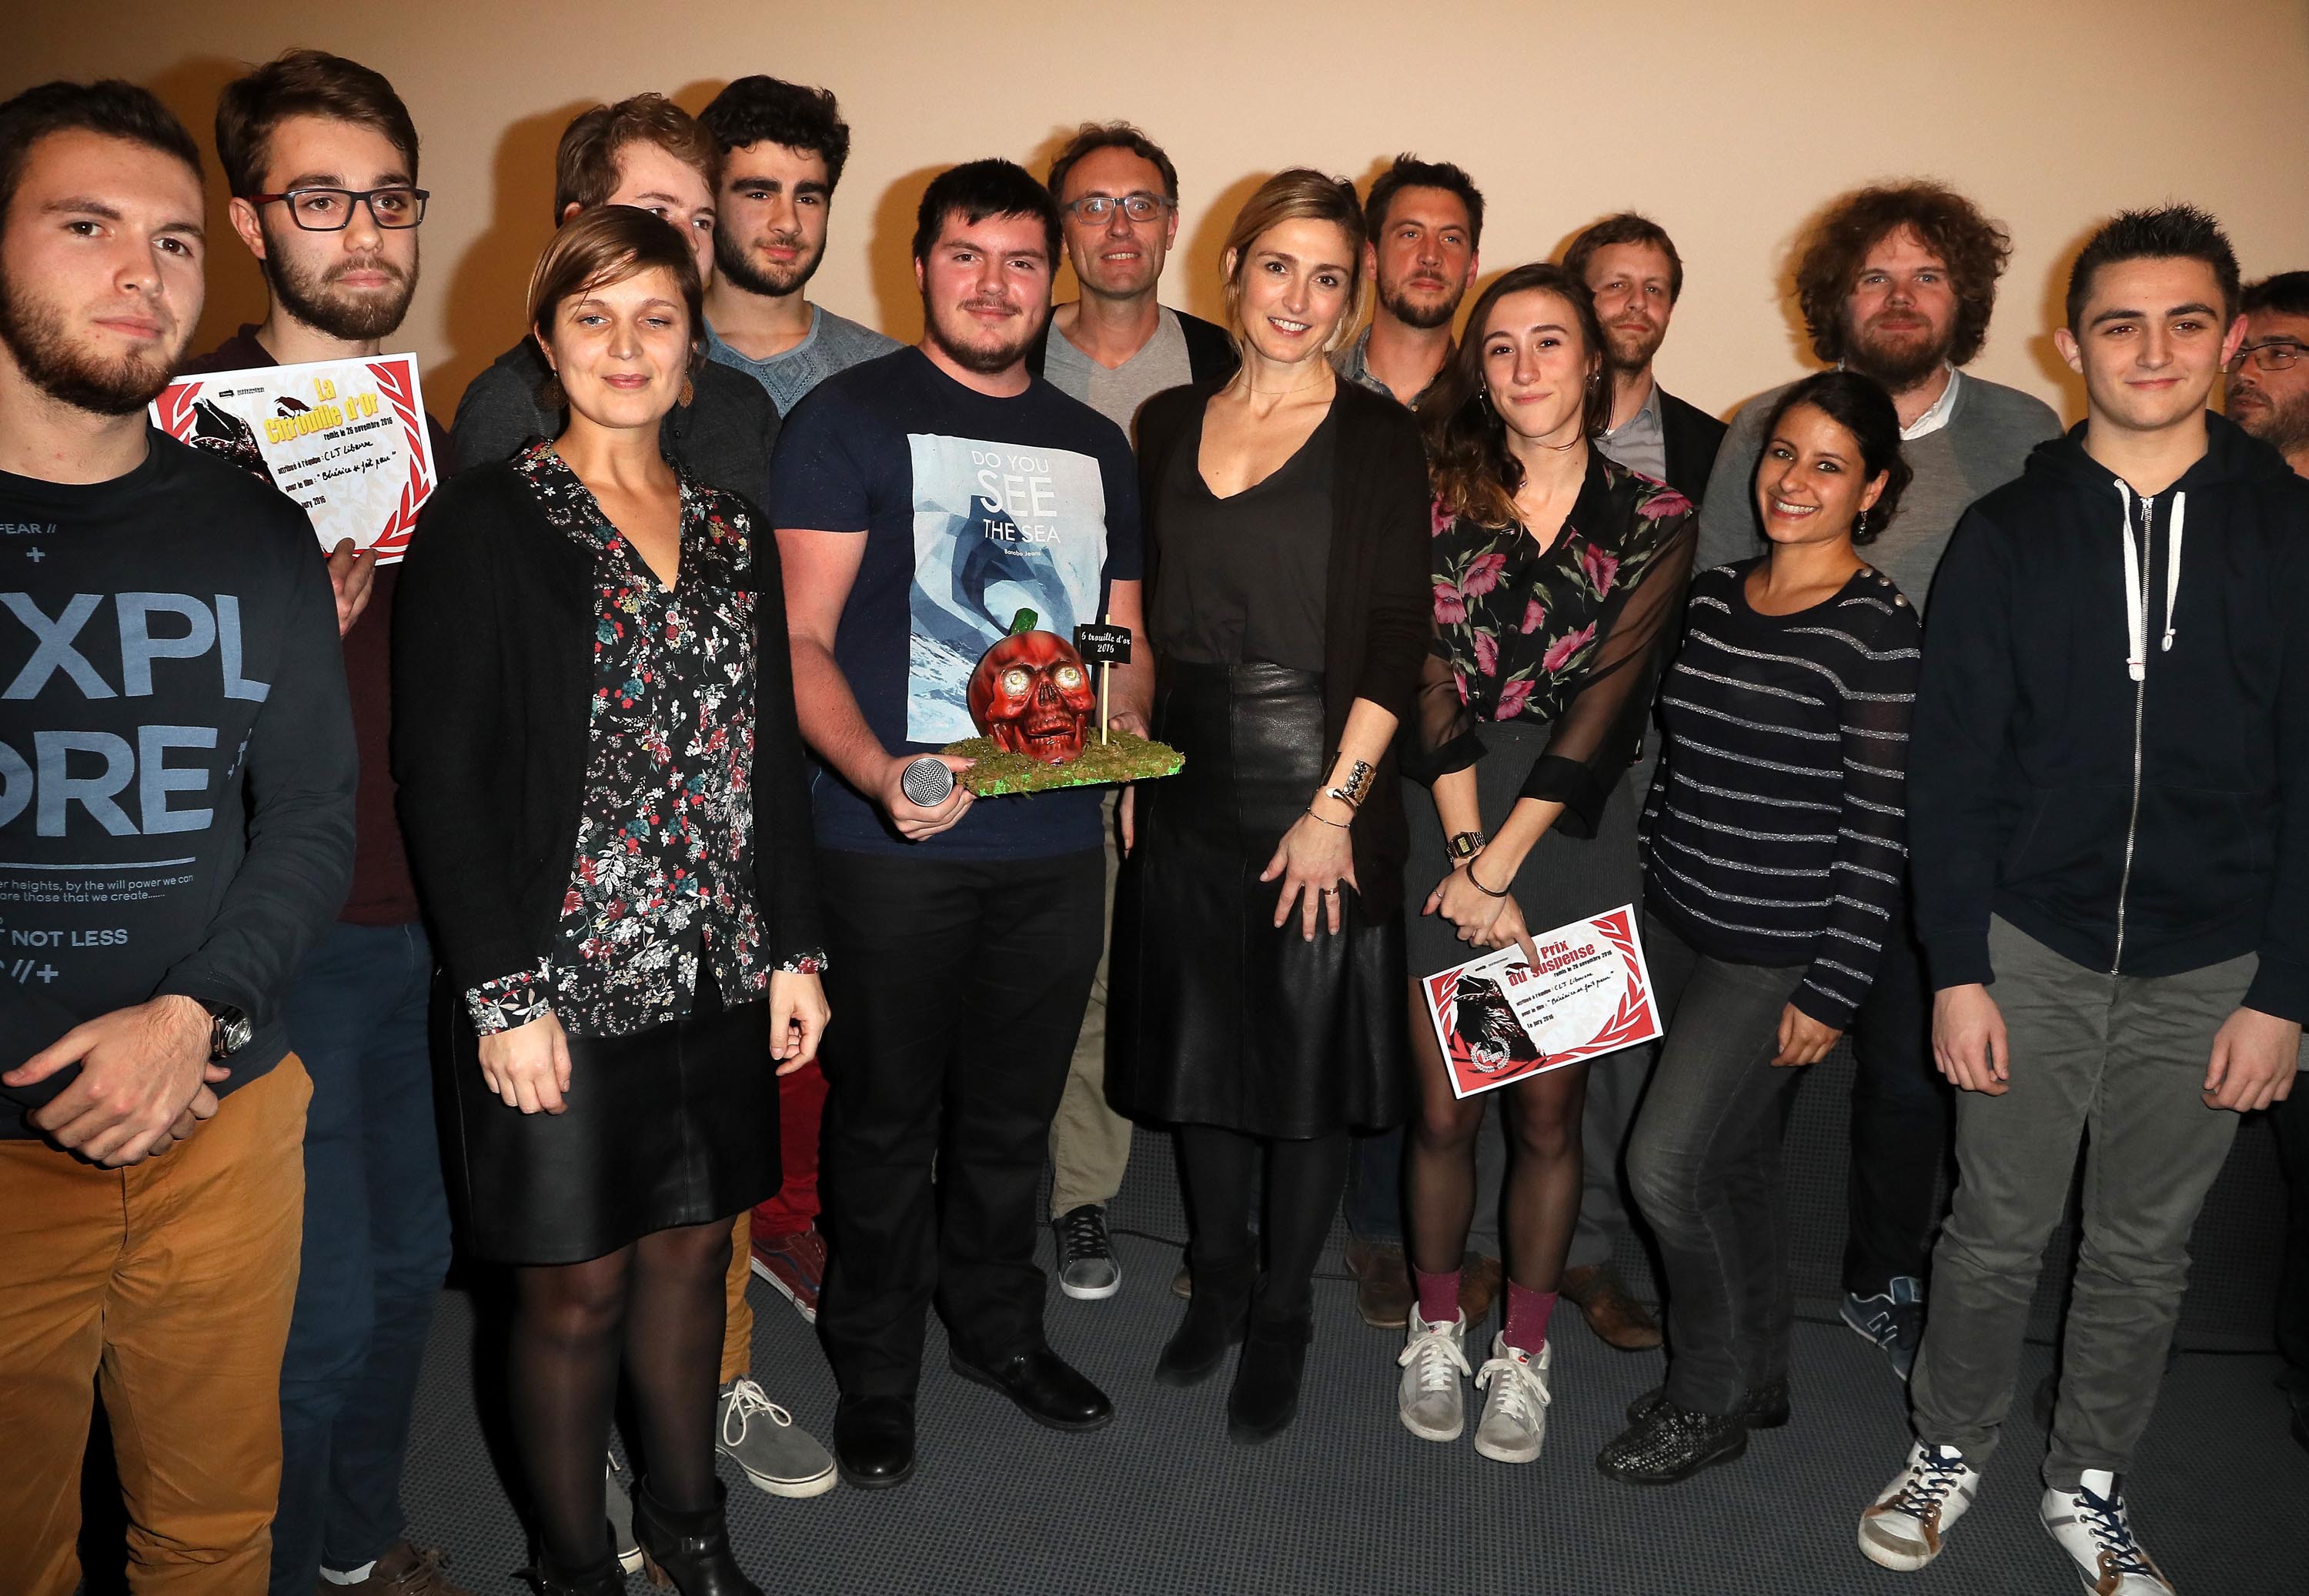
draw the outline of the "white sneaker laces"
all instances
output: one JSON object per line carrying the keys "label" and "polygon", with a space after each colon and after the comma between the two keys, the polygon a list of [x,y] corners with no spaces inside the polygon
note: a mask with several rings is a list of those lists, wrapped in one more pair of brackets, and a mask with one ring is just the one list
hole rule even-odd
{"label": "white sneaker laces", "polygon": [[1924,1521],[1941,1509],[1958,1484],[1966,1466],[1960,1455],[1942,1456],[1933,1450],[1922,1451],[1911,1466],[1898,1495],[1889,1507]]}
{"label": "white sneaker laces", "polygon": [[1496,1357],[1486,1361],[1474,1378],[1477,1387],[1491,1389],[1490,1400],[1505,1417],[1518,1424],[1528,1426],[1535,1417],[1535,1407],[1544,1408],[1552,1399],[1537,1362],[1517,1357]]}
{"label": "white sneaker laces", "polygon": [[1456,1378],[1468,1376],[1471,1368],[1459,1342],[1453,1337],[1456,1323],[1434,1323],[1410,1338],[1398,1358],[1398,1364],[1406,1367],[1416,1364],[1415,1376],[1423,1393],[1440,1392],[1451,1387]]}
{"label": "white sneaker laces", "polygon": [[725,1445],[733,1447],[743,1444],[752,1416],[766,1415],[780,1427],[790,1427],[792,1422],[791,1413],[768,1399],[758,1384],[749,1377],[741,1376],[732,1384],[722,1414],[722,1438]]}

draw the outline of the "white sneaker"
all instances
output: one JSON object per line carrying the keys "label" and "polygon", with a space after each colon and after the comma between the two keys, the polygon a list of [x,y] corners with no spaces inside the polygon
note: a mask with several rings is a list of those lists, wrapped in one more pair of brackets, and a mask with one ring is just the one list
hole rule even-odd
{"label": "white sneaker", "polygon": [[1457,1439],[1464,1430],[1464,1402],[1460,1381],[1471,1372],[1463,1347],[1466,1321],[1463,1312],[1448,1324],[1424,1322],[1414,1301],[1408,1312],[1406,1343],[1397,1360],[1405,1370],[1399,1384],[1399,1414],[1405,1427],[1422,1438],[1443,1443]]}
{"label": "white sneaker", "polygon": [[2133,1536],[2122,1491],[2122,1477],[2104,1471],[2085,1471],[2076,1490],[2046,1489],[2040,1505],[2040,1514],[2046,1529],[2076,1566],[2084,1588],[2097,1596],[2173,1596],[2175,1588]]}
{"label": "white sneaker", "polygon": [[1971,1505],[1981,1478],[1954,1448],[1929,1446],[1919,1441],[1912,1445],[1906,1469],[1864,1513],[1859,1522],[1857,1541],[1860,1552],[1882,1567],[1903,1572],[1921,1569],[1941,1552],[1944,1534]]}
{"label": "white sneaker", "polygon": [[1523,1463],[1537,1460],[1545,1436],[1546,1410],[1552,1397],[1547,1382],[1552,1344],[1544,1342],[1535,1357],[1506,1342],[1503,1334],[1495,1335],[1492,1357],[1474,1376],[1476,1386],[1489,1391],[1474,1439],[1474,1449],[1482,1455],[1500,1462]]}

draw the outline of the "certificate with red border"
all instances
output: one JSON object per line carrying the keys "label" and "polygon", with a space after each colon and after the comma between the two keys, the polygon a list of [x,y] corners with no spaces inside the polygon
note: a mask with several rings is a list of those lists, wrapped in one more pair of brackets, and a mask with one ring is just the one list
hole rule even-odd
{"label": "certificate with red border", "polygon": [[1528,963],[1518,947],[1509,947],[1424,978],[1421,989],[1457,1097],[1463,1099],[1532,1075],[1655,1040],[1663,1032],[1637,929],[1635,909],[1630,905],[1533,936],[1538,962]]}
{"label": "certificate with red border", "polygon": [[180,440],[217,453],[270,481],[306,509],[324,551],[348,539],[387,564],[402,558],[419,509],[438,482],[414,356],[388,355],[364,358],[280,366],[181,378],[162,391],[151,407],[155,424]]}

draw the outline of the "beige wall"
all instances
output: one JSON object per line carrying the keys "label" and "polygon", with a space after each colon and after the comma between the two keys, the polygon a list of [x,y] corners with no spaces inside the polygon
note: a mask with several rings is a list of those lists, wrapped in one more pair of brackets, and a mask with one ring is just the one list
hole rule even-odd
{"label": "beige wall", "polygon": [[[906,253],[914,202],[930,172],[960,159],[1003,153],[1041,168],[1064,132],[1081,118],[1130,117],[1168,146],[1182,175],[1183,223],[1164,298],[1207,315],[1215,308],[1213,259],[1227,213],[1264,172],[1304,162],[1365,179],[1398,148],[1466,165],[1489,196],[1483,261],[1491,272],[1553,251],[1586,220],[1624,205],[1648,211],[1677,237],[1689,279],[1660,367],[1669,385],[1713,410],[1800,371],[1807,356],[1785,298],[1785,254],[1801,220],[1838,189],[1888,174],[1930,174],[1957,184],[2009,224],[2017,247],[1988,347],[1974,369],[2079,410],[2048,338],[2066,263],[2094,220],[2114,208],[2187,197],[2225,219],[2250,275],[2309,264],[2309,4],[2293,0],[1955,0],[1903,7],[1861,0],[1668,0],[1577,7],[1525,0],[1347,0],[1279,7],[1208,0],[1146,4],[905,4],[894,0],[692,0],[688,4],[413,0],[310,5],[137,0],[108,8],[25,0],[0,77],[0,94],[52,76],[124,75],[159,90],[205,138],[215,89],[243,63],[300,43],[347,53],[388,73],[410,104],[424,138],[426,276],[402,340],[426,360],[431,406],[445,418],[463,384],[517,336],[523,283],[549,226],[550,153],[561,125],[585,103],[656,87],[697,109],[726,77],[760,70],[835,89],[855,136],[814,299],[908,339],[919,332]],[[262,308],[255,271],[219,214],[203,348]]]}

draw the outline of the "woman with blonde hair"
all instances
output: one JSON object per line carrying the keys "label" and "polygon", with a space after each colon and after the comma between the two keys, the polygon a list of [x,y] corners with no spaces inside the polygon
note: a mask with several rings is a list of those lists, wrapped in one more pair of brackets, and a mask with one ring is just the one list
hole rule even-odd
{"label": "woman with blonde hair", "polygon": [[[1154,731],[1186,754],[1181,774],[1138,790],[1125,815],[1130,858],[1119,922],[1111,1101],[1124,1114],[1177,1126],[1191,1225],[1192,1301],[1155,1369],[1163,1383],[1190,1385],[1212,1375],[1238,1340],[1245,1342],[1228,1402],[1230,1435],[1246,1444],[1278,1435],[1294,1415],[1310,1328],[1310,1275],[1345,1183],[1349,1130],[1397,1124],[1404,1108],[1401,894],[1405,828],[1389,749],[1413,700],[1427,639],[1425,473],[1414,422],[1397,403],[1336,380],[1327,356],[1345,341],[1357,310],[1366,237],[1352,185],[1308,169],[1272,177],[1241,208],[1223,252],[1228,321],[1244,362],[1231,376],[1158,394],[1140,411],[1138,443],[1157,678]],[[1267,1199],[1256,1244],[1250,1221],[1264,1161]]]}

